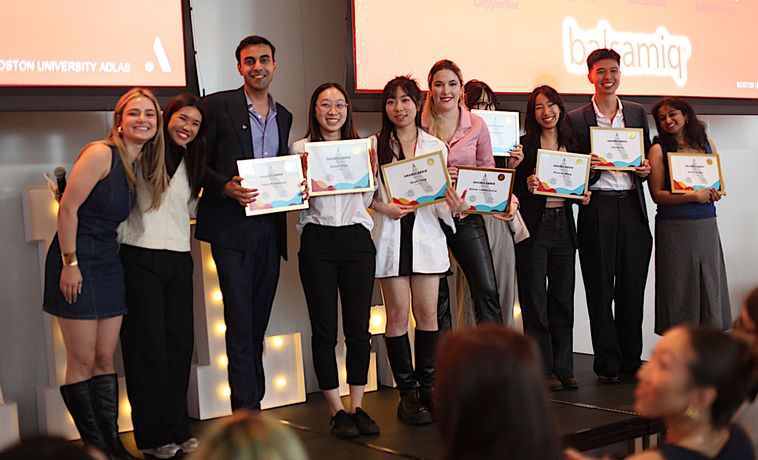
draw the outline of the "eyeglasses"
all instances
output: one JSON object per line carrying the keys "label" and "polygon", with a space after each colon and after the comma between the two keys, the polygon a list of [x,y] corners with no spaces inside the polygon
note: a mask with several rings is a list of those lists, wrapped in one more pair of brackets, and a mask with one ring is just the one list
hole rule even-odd
{"label": "eyeglasses", "polygon": [[497,101],[493,101],[488,103],[486,102],[481,101],[479,102],[475,102],[472,106],[473,109],[482,110],[497,110],[499,106],[499,102]]}
{"label": "eyeglasses", "polygon": [[327,102],[323,102],[317,106],[324,112],[329,112],[333,107],[336,111],[341,112],[347,110],[348,104],[344,102],[339,102],[334,104]]}

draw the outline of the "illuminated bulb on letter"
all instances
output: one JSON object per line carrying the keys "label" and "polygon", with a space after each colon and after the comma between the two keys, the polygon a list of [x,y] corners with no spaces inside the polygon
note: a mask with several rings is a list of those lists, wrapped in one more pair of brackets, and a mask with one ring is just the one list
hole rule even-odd
{"label": "illuminated bulb on letter", "polygon": [[231,391],[229,386],[225,385],[220,388],[220,393],[223,398],[229,398],[231,394]]}
{"label": "illuminated bulb on letter", "polygon": [[123,404],[122,410],[126,413],[131,414],[132,410],[132,408],[127,398]]}
{"label": "illuminated bulb on letter", "polygon": [[223,300],[223,296],[221,291],[220,290],[216,290],[213,294],[213,298],[216,302],[220,302]]}
{"label": "illuminated bulb on letter", "polygon": [[209,258],[207,265],[209,271],[216,271],[216,265],[214,260],[212,259],[214,258]]}
{"label": "illuminated bulb on letter", "polygon": [[218,362],[219,366],[224,367],[228,366],[228,358],[226,354],[222,354],[218,359]]}
{"label": "illuminated bulb on letter", "polygon": [[377,313],[375,313],[371,315],[371,324],[375,326],[381,326],[383,322],[383,318],[381,314]]}
{"label": "illuminated bulb on letter", "polygon": [[220,322],[216,324],[216,330],[218,334],[221,334],[225,333],[226,329],[226,327],[224,323],[222,322]]}
{"label": "illuminated bulb on letter", "polygon": [[285,377],[281,376],[282,377],[278,377],[275,381],[275,387],[280,390],[284,389],[287,385],[287,381]]}
{"label": "illuminated bulb on letter", "polygon": [[274,336],[271,341],[274,348],[278,349],[282,348],[284,342],[282,337],[280,336]]}
{"label": "illuminated bulb on letter", "polygon": [[54,215],[58,216],[57,215],[59,211],[59,205],[58,201],[54,200],[53,200],[51,205],[51,209]]}
{"label": "illuminated bulb on letter", "polygon": [[521,313],[522,314],[520,305],[516,304],[518,305],[514,305],[513,310],[513,315],[514,319],[517,319],[521,317]]}

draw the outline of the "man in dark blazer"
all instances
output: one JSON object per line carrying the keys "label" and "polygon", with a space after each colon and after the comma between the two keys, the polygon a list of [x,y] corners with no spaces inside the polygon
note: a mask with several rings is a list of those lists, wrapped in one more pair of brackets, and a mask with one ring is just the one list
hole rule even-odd
{"label": "man in dark blazer", "polygon": [[224,305],[225,333],[232,409],[246,408],[259,410],[265,387],[262,359],[264,338],[272,307],[280,270],[280,257],[286,258],[286,216],[284,212],[246,218],[244,207],[258,197],[258,190],[242,187],[236,160],[287,155],[292,116],[283,106],[275,102],[268,91],[276,70],[275,46],[261,36],[250,36],[242,40],[236,50],[237,68],[244,81],[243,88],[213,94],[203,99],[208,151],[208,167],[204,189],[198,208],[195,236],[200,240],[209,242],[217,270]]}
{"label": "man in dark blazer", "polygon": [[[577,228],[579,253],[588,307],[594,353],[594,370],[601,382],[618,383],[620,374],[634,374],[641,364],[644,292],[652,247],[652,236],[649,229],[643,185],[650,172],[648,159],[633,171],[593,171],[590,179],[591,203],[580,208]],[[645,154],[650,148],[649,128],[644,107],[634,102],[620,100],[616,94],[621,78],[619,54],[611,49],[597,49],[587,57],[588,77],[595,87],[595,93],[590,103],[569,113],[580,153],[591,153],[590,126],[643,128]],[[593,166],[599,162],[597,156],[593,155]]]}

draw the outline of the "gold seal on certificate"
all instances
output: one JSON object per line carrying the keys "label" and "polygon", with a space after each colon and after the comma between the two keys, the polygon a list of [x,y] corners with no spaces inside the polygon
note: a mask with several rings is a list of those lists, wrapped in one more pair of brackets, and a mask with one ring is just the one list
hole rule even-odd
{"label": "gold seal on certificate", "polygon": [[242,185],[248,188],[258,189],[259,194],[255,201],[251,203],[245,208],[246,216],[250,216],[309,208],[308,202],[303,199],[302,184],[304,180],[300,154],[270,158],[239,160],[237,162],[239,176],[243,178]]}
{"label": "gold seal on certificate", "polygon": [[604,128],[595,126],[590,128],[591,151],[600,158],[600,164],[594,169],[617,170],[631,170],[642,165],[645,158],[644,145],[644,131],[639,128]]}
{"label": "gold seal on certificate", "polygon": [[458,194],[466,201],[469,206],[467,213],[477,213],[481,214],[502,213],[506,212],[511,198],[513,179],[515,171],[511,169],[485,168],[466,167],[460,166],[458,170],[458,175],[455,188]]}
{"label": "gold seal on certificate", "polygon": [[590,166],[590,156],[588,155],[540,149],[537,154],[537,160],[535,172],[539,180],[539,184],[534,194],[577,199],[582,199],[588,189]]}
{"label": "gold seal on certificate", "polygon": [[369,152],[370,139],[356,139],[351,140],[316,142],[306,142],[304,148],[308,155],[307,160],[308,166],[307,171],[310,187],[310,196],[316,196],[374,191],[374,179]]}
{"label": "gold seal on certificate", "polygon": [[450,181],[444,156],[441,150],[412,158],[382,165],[382,171],[385,185],[390,201],[399,204],[420,207],[437,203],[444,200],[446,191],[450,185]]}
{"label": "gold seal on certificate", "polygon": [[670,177],[671,193],[685,193],[689,191],[696,191],[702,189],[715,189],[724,195],[726,194],[723,179],[720,162],[719,154],[686,153],[682,152],[672,153],[668,153],[668,158]]}
{"label": "gold seal on certificate", "polygon": [[488,128],[490,134],[492,147],[492,152],[494,156],[510,156],[510,150],[518,144],[520,132],[519,125],[519,112],[478,110],[471,110],[471,113],[478,115],[483,119]]}

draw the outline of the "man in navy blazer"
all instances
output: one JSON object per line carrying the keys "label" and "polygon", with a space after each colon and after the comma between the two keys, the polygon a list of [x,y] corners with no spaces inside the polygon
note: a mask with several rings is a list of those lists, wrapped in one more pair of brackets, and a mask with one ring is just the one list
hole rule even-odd
{"label": "man in navy blazer", "polygon": [[286,216],[283,212],[246,218],[244,207],[258,197],[258,190],[242,187],[236,160],[287,155],[292,114],[269,95],[269,86],[276,72],[275,47],[271,42],[261,36],[249,36],[242,40],[236,50],[237,68],[245,83],[240,89],[212,94],[203,100],[207,138],[208,166],[203,194],[199,203],[195,233],[196,238],[210,243],[223,298],[229,383],[232,409],[246,408],[259,410],[265,387],[264,372],[262,362],[263,344],[279,277],[280,257],[286,258]]}
{"label": "man in navy blazer", "polygon": [[[580,207],[577,229],[579,254],[586,294],[594,354],[594,371],[602,383],[618,383],[620,374],[634,374],[641,364],[644,292],[652,247],[652,236],[649,229],[643,184],[651,170],[647,159],[644,163],[633,171],[593,171],[590,179],[591,201],[589,205]],[[642,105],[629,101],[622,101],[616,94],[621,78],[619,54],[612,49],[597,49],[587,57],[588,77],[595,87],[595,93],[590,103],[569,113],[580,153],[591,153],[590,126],[642,128],[645,153],[650,149],[650,140],[647,115]],[[598,157],[593,154],[593,166],[598,165]]]}

